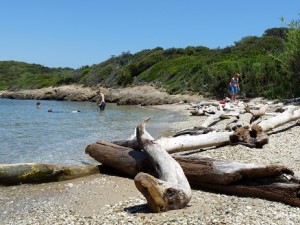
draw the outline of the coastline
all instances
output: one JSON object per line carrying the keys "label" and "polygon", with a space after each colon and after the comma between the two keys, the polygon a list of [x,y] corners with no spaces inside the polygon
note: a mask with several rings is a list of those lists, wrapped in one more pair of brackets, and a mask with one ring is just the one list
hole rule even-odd
{"label": "coastline", "polygon": [[89,87],[85,87],[80,85],[65,85],[63,86],[42,88],[40,89],[27,90],[11,91],[5,90],[0,92],[0,98],[23,99],[48,100],[77,101],[84,101],[97,102],[99,98],[100,90],[105,96],[105,101],[112,103],[116,103],[120,105],[141,105],[145,106],[149,105],[153,105],[172,104],[182,102],[188,103],[193,102],[198,102],[201,96],[192,94],[180,95],[170,95],[166,93],[164,89],[159,89],[154,87],[150,85],[145,85],[122,88]]}
{"label": "coastline", "polygon": [[[256,198],[246,198],[208,192],[193,188],[191,201],[187,208],[157,214],[151,213],[147,210],[146,202],[144,198],[136,188],[132,179],[106,174],[97,174],[72,180],[51,183],[37,184],[26,184],[15,186],[0,186],[0,224],[233,224],[300,224],[300,208]],[[201,151],[190,151],[194,154],[206,155],[218,159],[263,164],[283,164],[295,171],[300,171],[299,158],[300,148],[300,141],[298,137],[300,127],[295,127],[283,132],[279,132],[291,124],[286,124],[285,126],[275,129],[270,136],[270,142],[261,149],[251,149],[240,145],[215,148],[201,149]],[[190,128],[201,123],[206,117],[191,116],[188,109],[189,103],[177,103],[173,104],[146,106],[181,114],[177,121],[171,124],[171,129],[165,130],[169,134],[185,128]],[[224,123],[220,122],[218,126],[222,127]]]}

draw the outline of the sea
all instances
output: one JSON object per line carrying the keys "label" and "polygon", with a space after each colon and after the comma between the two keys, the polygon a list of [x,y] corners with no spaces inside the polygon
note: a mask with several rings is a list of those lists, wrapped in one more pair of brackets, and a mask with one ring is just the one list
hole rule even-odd
{"label": "sea", "polygon": [[40,108],[36,107],[37,100],[26,100],[8,99],[0,98],[0,164],[25,163],[48,163],[62,165],[75,165],[98,164],[95,160],[85,153],[86,146],[99,140],[113,141],[118,140],[124,140],[130,137],[133,133],[136,126],[146,118],[150,117],[149,121],[146,125],[146,130],[155,138],[159,138],[165,130],[171,127],[172,122],[176,121],[180,115],[170,111],[155,109],[150,107],[134,106],[122,106],[108,102],[104,111],[99,110],[95,102],[79,102],[65,101],[39,100]]}

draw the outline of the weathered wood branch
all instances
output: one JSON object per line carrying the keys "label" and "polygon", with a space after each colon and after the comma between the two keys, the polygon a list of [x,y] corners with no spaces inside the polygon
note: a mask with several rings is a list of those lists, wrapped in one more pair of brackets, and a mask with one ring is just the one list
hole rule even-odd
{"label": "weathered wood branch", "polygon": [[255,117],[260,117],[264,115],[265,115],[266,112],[268,108],[266,105],[262,105],[259,109],[255,110],[252,110],[246,107],[246,111],[250,113]]}
{"label": "weathered wood branch", "polygon": [[[178,131],[173,137],[177,137],[183,135],[189,134],[190,135],[195,135],[206,134],[213,131],[214,129],[211,127],[219,121],[223,119],[228,119],[229,117],[225,115],[221,105],[218,106],[220,107],[214,107],[215,109],[213,114],[209,114],[206,120],[199,126],[195,126],[195,127],[182,130]],[[216,110],[219,108],[221,110]]]}
{"label": "weathered wood branch", "polygon": [[99,169],[97,165],[74,166],[63,166],[51,164],[29,163],[25,163],[21,164],[0,164],[0,185],[13,185],[25,183],[38,183],[58,181],[73,179],[94,174],[99,173]]}
{"label": "weathered wood branch", "polygon": [[[207,190],[223,193],[233,194],[239,196],[256,197],[285,203],[294,206],[300,206],[300,182],[299,178],[294,176],[292,171],[285,166],[277,165],[271,165],[267,166],[250,163],[231,162],[220,160],[216,160],[209,157],[203,156],[192,157],[188,156],[172,156],[180,165],[190,184],[194,187],[200,187]],[[144,152],[122,147],[114,146],[112,156],[105,146],[104,148],[102,142],[97,142],[86,147],[86,153],[90,154],[94,159],[108,166],[116,169],[123,173],[127,174],[133,177],[141,171],[147,171],[154,175],[154,168],[152,164],[147,163],[147,157]],[[127,168],[132,166],[131,171]],[[122,161],[118,160],[122,157]]]}
{"label": "weathered wood branch", "polygon": [[214,113],[216,114],[209,115],[205,121],[201,124],[201,127],[206,128],[210,127],[211,126],[215,123],[219,121],[222,117],[223,114],[224,116],[224,110],[223,112],[222,106],[219,105],[219,110]]}
{"label": "weathered wood branch", "polygon": [[155,171],[158,175],[158,179],[149,174],[141,172],[136,175],[134,179],[136,187],[144,196],[147,200],[148,205],[153,212],[159,212],[183,208],[187,205],[191,198],[191,189],[188,181],[180,165],[164,150],[160,144],[156,142],[150,134],[145,129],[145,121],[136,128],[137,141],[154,167]]}

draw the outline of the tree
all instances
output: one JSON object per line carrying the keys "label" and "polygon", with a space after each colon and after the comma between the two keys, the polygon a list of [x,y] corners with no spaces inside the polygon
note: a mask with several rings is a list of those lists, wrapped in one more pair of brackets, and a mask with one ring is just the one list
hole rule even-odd
{"label": "tree", "polygon": [[281,38],[285,40],[286,40],[287,36],[288,28],[282,27],[280,28],[272,28],[265,30],[264,35],[263,33],[263,37],[269,36],[273,36]]}
{"label": "tree", "polygon": [[[296,21],[292,20],[288,25],[290,29],[288,30],[287,35],[287,40],[284,44],[284,50],[280,57],[284,74],[283,84],[288,92],[286,97],[295,97],[300,96],[300,92],[299,88],[300,82],[300,20]],[[284,22],[284,19],[281,20]]]}

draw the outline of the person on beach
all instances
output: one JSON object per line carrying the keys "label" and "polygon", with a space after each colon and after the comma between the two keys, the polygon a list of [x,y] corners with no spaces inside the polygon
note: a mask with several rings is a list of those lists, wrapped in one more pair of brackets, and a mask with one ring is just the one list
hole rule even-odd
{"label": "person on beach", "polygon": [[230,86],[231,98],[231,102],[233,102],[234,103],[236,99],[238,91],[239,91],[239,83],[240,75],[241,74],[237,73],[232,78],[230,82]]}
{"label": "person on beach", "polygon": [[104,94],[100,92],[99,97],[99,102],[98,106],[100,110],[101,111],[105,110],[106,103],[105,100]]}

